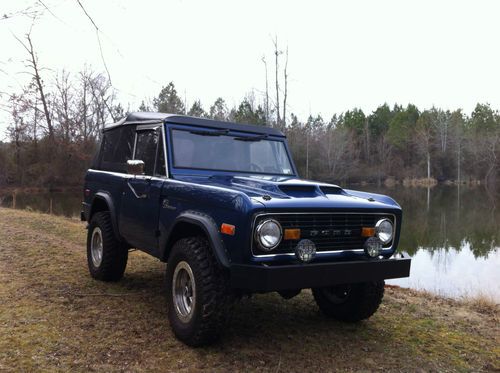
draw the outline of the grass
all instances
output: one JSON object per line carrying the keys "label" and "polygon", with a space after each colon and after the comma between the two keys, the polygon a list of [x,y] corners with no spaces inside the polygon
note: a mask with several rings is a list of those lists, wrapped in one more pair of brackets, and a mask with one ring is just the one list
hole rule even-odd
{"label": "grass", "polygon": [[221,342],[211,347],[191,349],[176,340],[169,327],[165,313],[164,284],[163,280],[165,265],[141,252],[131,252],[124,280],[117,283],[103,283],[91,279],[86,268],[84,225],[79,221],[30,212],[0,208],[0,371],[62,371],[66,372],[119,371],[271,371],[275,372],[316,371],[500,371],[500,338],[498,305],[445,299],[419,292],[389,287],[379,312],[367,321],[357,324],[345,324],[326,319],[319,312],[308,290],[287,302],[275,294],[258,295],[240,302]]}

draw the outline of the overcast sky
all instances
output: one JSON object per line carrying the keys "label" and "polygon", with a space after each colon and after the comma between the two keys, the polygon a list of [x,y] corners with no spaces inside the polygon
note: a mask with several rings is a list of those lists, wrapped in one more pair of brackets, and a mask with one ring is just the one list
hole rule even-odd
{"label": "overcast sky", "polygon": [[[289,112],[297,113],[300,119],[306,119],[309,113],[319,113],[327,120],[333,115],[357,106],[369,113],[382,103],[413,103],[422,109],[434,105],[449,109],[461,107],[470,112],[477,102],[489,102],[495,108],[500,108],[500,1],[380,1],[192,1],[80,0],[101,30],[102,46],[113,84],[126,108],[136,109],[143,98],[155,96],[164,84],[174,81],[180,94],[186,96],[188,104],[199,98],[207,109],[219,95],[225,98],[229,106],[237,103],[253,89],[258,100],[265,87],[264,67],[261,59],[264,54],[271,61],[273,48],[271,37],[277,34],[280,45],[289,48]],[[75,0],[46,0],[42,3],[51,9],[36,21],[32,34],[41,65],[50,69],[43,72],[47,76],[63,68],[76,73],[87,63],[97,70],[104,70],[95,33],[92,25]],[[28,31],[31,21],[25,17],[14,16],[0,21],[0,91],[14,92],[27,78],[22,60],[27,56],[12,34],[20,37]],[[42,5],[34,0],[1,0],[0,15],[13,13],[33,4],[40,9]],[[0,117],[0,135],[5,131],[5,114]]]}

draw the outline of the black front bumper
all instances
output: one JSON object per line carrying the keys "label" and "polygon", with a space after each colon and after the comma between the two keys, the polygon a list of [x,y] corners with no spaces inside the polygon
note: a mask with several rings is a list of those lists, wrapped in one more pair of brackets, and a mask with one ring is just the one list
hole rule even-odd
{"label": "black front bumper", "polygon": [[387,259],[362,260],[339,262],[271,266],[267,265],[231,265],[231,287],[258,292],[324,287],[340,284],[355,283],[395,278],[408,277],[410,273],[411,258],[404,252],[400,257]]}

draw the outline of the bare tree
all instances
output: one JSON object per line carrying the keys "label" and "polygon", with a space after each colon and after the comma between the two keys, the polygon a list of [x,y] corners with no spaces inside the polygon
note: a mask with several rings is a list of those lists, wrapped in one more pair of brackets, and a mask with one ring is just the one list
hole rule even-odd
{"label": "bare tree", "polygon": [[114,122],[118,119],[114,115],[112,108],[113,102],[115,99],[115,93],[111,85],[110,81],[101,74],[97,74],[89,79],[90,88],[90,92],[93,98],[94,109],[96,116],[96,120],[99,128],[103,128],[106,122],[109,114]]}
{"label": "bare tree", "polygon": [[29,44],[26,44],[20,39],[16,36],[15,37],[20,43],[28,53],[28,66],[32,71],[28,73],[34,78],[34,79],[39,96],[42,105],[48,132],[50,140],[53,141],[54,139],[54,128],[52,122],[51,113],[50,113],[44,86],[43,83],[40,72],[40,68],[36,54],[32,42],[31,35],[32,27],[26,35],[26,40]]}
{"label": "bare tree", "polygon": [[286,110],[287,106],[288,90],[288,47],[287,45],[285,57],[286,56],[285,60],[284,75],[284,89],[283,110],[283,115],[282,119],[283,123],[283,127],[286,127]]}
{"label": "bare tree", "polygon": [[347,137],[346,139],[347,132],[339,129],[335,130],[334,128],[328,128],[325,135],[324,140],[324,145],[326,149],[324,149],[326,155],[329,174],[334,175],[338,178],[339,168],[339,162],[342,156],[345,152]]}
{"label": "bare tree", "polygon": [[366,161],[369,165],[371,163],[371,159],[370,152],[371,154],[370,143],[371,145],[370,132],[369,117],[367,116],[364,121],[364,129],[363,127],[364,132],[365,154]]}
{"label": "bare tree", "polygon": [[439,135],[440,144],[441,152],[445,153],[447,149],[448,137],[448,130],[450,118],[450,113],[442,110],[433,108],[432,111],[436,112],[435,113],[434,125]]}
{"label": "bare tree", "polygon": [[377,180],[378,184],[381,184],[381,180],[383,176],[387,174],[391,167],[391,146],[387,139],[387,134],[382,134],[379,138],[377,142],[377,151],[379,159],[378,166]]}
{"label": "bare tree", "polygon": [[80,124],[80,131],[79,131],[83,141],[87,142],[91,133],[93,132],[90,124],[89,126],[89,108],[90,104],[88,101],[90,85],[89,82],[89,78],[87,68],[85,68],[79,75],[79,81],[80,85],[81,97],[78,103],[78,112],[80,115],[79,120],[76,122]]}
{"label": "bare tree", "polygon": [[416,127],[417,143],[417,147],[425,154],[427,169],[427,179],[431,179],[431,151],[433,135],[432,126],[432,120],[433,112],[424,112],[417,121]]}
{"label": "bare tree", "polygon": [[266,125],[270,124],[269,123],[269,94],[268,81],[268,77],[267,62],[265,56],[263,56],[262,59],[265,69],[265,109]]}
{"label": "bare tree", "polygon": [[12,94],[9,100],[11,107],[11,114],[12,120],[11,124],[8,128],[8,133],[14,146],[14,153],[15,167],[16,174],[20,176],[22,183],[22,176],[24,172],[23,167],[21,167],[21,148],[24,141],[29,130],[27,122],[25,120],[25,116],[30,109],[28,102],[21,97],[24,95],[18,95]]}
{"label": "bare tree", "polygon": [[55,98],[54,108],[60,128],[62,137],[65,142],[68,143],[73,139],[74,127],[73,120],[74,116],[72,110],[73,99],[71,89],[71,85],[69,81],[69,74],[63,70],[60,75],[56,77],[56,91],[57,95]]}
{"label": "bare tree", "polygon": [[276,102],[276,116],[277,114],[276,122],[277,126],[280,126],[281,122],[280,111],[280,92],[278,72],[279,72],[279,56],[282,52],[278,49],[278,40],[276,35],[273,41],[274,46],[275,64],[275,80]]}

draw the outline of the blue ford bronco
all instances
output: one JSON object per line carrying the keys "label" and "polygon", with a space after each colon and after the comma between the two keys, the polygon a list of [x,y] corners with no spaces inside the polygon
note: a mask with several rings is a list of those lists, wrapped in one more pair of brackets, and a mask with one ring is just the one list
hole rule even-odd
{"label": "blue ford bronco", "polygon": [[274,291],[289,299],[308,287],[322,313],[338,320],[354,322],[370,317],[378,308],[384,294],[384,279],[409,277],[411,259],[405,254],[396,254],[402,219],[401,207],[391,197],[344,189],[335,185],[299,179],[284,134],[276,128],[230,123],[164,113],[132,113],[120,121],[104,128],[99,150],[85,178],[82,220],[88,222],[87,255],[90,274],[98,280],[117,281],[124,275],[129,249],[139,249],[166,263],[166,292],[169,321],[175,335],[188,345],[197,346],[212,342],[218,337],[235,301],[241,296]]}

